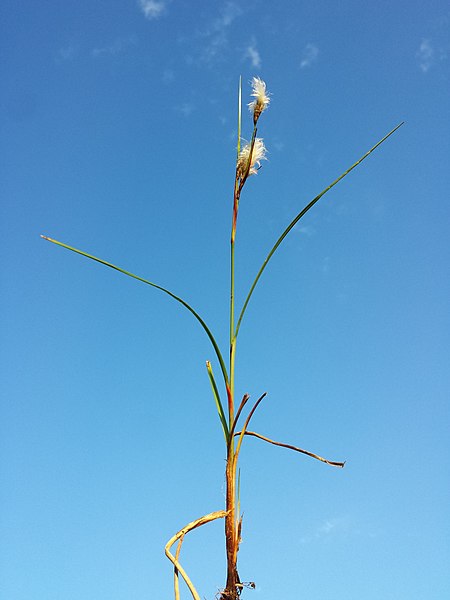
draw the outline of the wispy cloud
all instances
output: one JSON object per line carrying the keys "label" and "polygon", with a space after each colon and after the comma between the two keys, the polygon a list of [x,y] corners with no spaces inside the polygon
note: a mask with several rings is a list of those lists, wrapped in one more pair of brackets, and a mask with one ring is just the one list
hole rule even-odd
{"label": "wispy cloud", "polygon": [[222,56],[224,51],[228,44],[228,31],[233,22],[242,14],[242,10],[235,2],[229,1],[222,7],[218,16],[207,26],[205,30],[198,35],[205,40],[201,53],[201,61],[211,64],[219,57]]}
{"label": "wispy cloud", "polygon": [[297,226],[295,229],[300,233],[305,235],[309,237],[313,236],[316,232],[315,228],[313,226],[309,225],[303,225],[301,226]]}
{"label": "wispy cloud", "polygon": [[310,544],[316,542],[327,542],[337,538],[346,538],[358,536],[369,538],[376,538],[384,535],[385,533],[382,529],[370,523],[361,524],[357,522],[349,516],[343,516],[339,517],[333,517],[325,520],[318,524],[314,530],[300,539],[300,544]]}
{"label": "wispy cloud", "polygon": [[156,19],[162,16],[166,9],[167,2],[164,0],[138,0],[138,3],[145,17],[150,20]]}
{"label": "wispy cloud", "polygon": [[422,71],[424,73],[428,72],[435,60],[435,51],[429,39],[423,39],[416,53],[416,56],[418,60],[419,67]]}
{"label": "wispy cloud", "polygon": [[327,539],[332,536],[341,535],[345,535],[349,533],[360,533],[352,525],[348,517],[336,517],[327,519],[320,523],[312,534],[304,536],[299,540],[303,544],[307,544],[313,542],[314,540]]}
{"label": "wispy cloud", "polygon": [[97,58],[104,56],[112,56],[120,54],[127,50],[131,46],[137,45],[137,38],[134,36],[130,36],[126,38],[118,38],[108,45],[99,47],[95,47],[92,51],[92,57]]}
{"label": "wispy cloud", "polygon": [[218,19],[215,21],[215,26],[219,28],[226,27],[230,26],[236,18],[242,14],[242,10],[235,2],[229,1],[225,3],[225,4]]}
{"label": "wispy cloud", "polygon": [[285,144],[283,141],[275,139],[275,141],[273,141],[273,147],[279,152],[280,152],[284,149],[285,145]]}
{"label": "wispy cloud", "polygon": [[319,50],[317,46],[311,43],[308,43],[303,50],[300,64],[300,68],[303,69],[311,67],[318,59],[319,54]]}
{"label": "wispy cloud", "polygon": [[[433,41],[429,38],[423,38],[416,53],[416,57],[420,70],[425,74],[432,68],[438,67],[441,64],[448,59],[449,52],[449,47],[448,40],[442,41]],[[438,37],[440,37],[440,32],[438,32]]]}
{"label": "wispy cloud", "polygon": [[335,533],[339,531],[343,531],[348,529],[348,524],[347,519],[339,518],[332,518],[334,519],[329,519],[323,522],[317,529],[316,533],[316,537],[321,537],[326,536],[332,533]]}
{"label": "wispy cloud", "polygon": [[186,102],[182,104],[175,107],[175,110],[180,113],[185,117],[188,118],[192,113],[195,109],[195,105],[191,102]]}
{"label": "wispy cloud", "polygon": [[250,60],[252,67],[259,69],[261,66],[261,59],[260,54],[256,46],[255,40],[254,39],[247,47],[244,54],[244,58]]}
{"label": "wispy cloud", "polygon": [[71,44],[66,46],[59,49],[56,59],[57,63],[74,60],[78,54],[78,47]]}

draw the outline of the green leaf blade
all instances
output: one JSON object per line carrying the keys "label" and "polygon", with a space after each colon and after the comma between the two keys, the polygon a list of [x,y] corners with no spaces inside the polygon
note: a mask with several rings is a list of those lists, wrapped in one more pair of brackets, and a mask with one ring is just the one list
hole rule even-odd
{"label": "green leaf blade", "polygon": [[219,362],[225,383],[228,384],[228,373],[221,353],[217,343],[210,329],[200,315],[184,300],[169,290],[144,278],[143,278],[102,259],[75,248],[64,243],[43,235],[41,235],[41,238],[101,264],[163,292],[184,306],[198,321],[207,335],[214,349]]}
{"label": "green leaf blade", "polygon": [[357,161],[322,191],[307,205],[295,217],[286,228],[277,240],[264,261],[253,282],[244,303],[237,322],[235,333],[235,337],[237,337],[243,318],[252,295],[260,278],[273,255],[288,234],[302,217],[329,191],[338,183],[366,159],[375,149],[383,143],[405,123],[401,122],[378,142]]}
{"label": "green leaf blade", "polygon": [[210,361],[207,361],[206,364],[208,375],[210,381],[211,387],[216,405],[217,410],[224,434],[226,444],[228,445],[229,440],[230,436],[226,418],[220,396],[214,376],[211,365]]}

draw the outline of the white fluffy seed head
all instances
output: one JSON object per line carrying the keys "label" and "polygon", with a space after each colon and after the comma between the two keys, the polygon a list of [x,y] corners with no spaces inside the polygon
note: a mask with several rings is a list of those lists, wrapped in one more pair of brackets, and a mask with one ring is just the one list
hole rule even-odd
{"label": "white fluffy seed head", "polygon": [[259,168],[262,160],[266,160],[266,149],[262,138],[256,138],[254,144],[251,159],[250,158],[250,152],[251,144],[249,143],[244,146],[240,152],[237,163],[237,173],[239,178],[244,177],[250,161],[250,166],[248,174],[249,175],[257,174]]}
{"label": "white fluffy seed head", "polygon": [[258,77],[253,77],[252,82],[252,91],[251,96],[253,96],[254,100],[248,104],[249,109],[253,114],[255,123],[257,121],[260,115],[268,106],[270,102],[269,96],[266,90],[266,83]]}

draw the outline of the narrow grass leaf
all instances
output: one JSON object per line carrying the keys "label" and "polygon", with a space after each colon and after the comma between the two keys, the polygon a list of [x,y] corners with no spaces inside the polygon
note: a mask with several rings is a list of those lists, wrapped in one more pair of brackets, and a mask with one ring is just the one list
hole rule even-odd
{"label": "narrow grass leaf", "polygon": [[404,121],[393,129],[368,151],[356,162],[321,192],[294,218],[280,236],[272,248],[264,261],[253,282],[245,301],[237,322],[235,336],[237,337],[241,324],[244,315],[253,292],[262,274],[273,255],[284,239],[297,223],[323,196],[360,164],[379,146],[404,124]]}
{"label": "narrow grass leaf", "polygon": [[184,300],[165,288],[148,280],[134,274],[104,260],[89,254],[83,251],[70,246],[66,244],[43,235],[41,235],[42,238],[52,243],[104,265],[161,291],[168,295],[181,304],[196,318],[206,333],[214,349],[220,364],[224,380],[227,385],[228,381],[228,376],[225,364],[217,343],[211,331],[199,314]]}
{"label": "narrow grass leaf", "polygon": [[224,434],[227,445],[229,441],[229,432],[227,423],[222,403],[220,399],[220,395],[217,386],[212,369],[210,361],[207,361],[206,364],[208,375],[210,382],[214,398]]}

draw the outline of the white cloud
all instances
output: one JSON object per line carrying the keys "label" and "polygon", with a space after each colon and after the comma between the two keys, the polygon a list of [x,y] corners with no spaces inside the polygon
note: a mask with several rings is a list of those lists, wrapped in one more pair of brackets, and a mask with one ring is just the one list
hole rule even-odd
{"label": "white cloud", "polygon": [[139,5],[146,18],[150,20],[159,18],[164,12],[166,8],[166,2],[163,0],[139,0]]}
{"label": "white cloud", "polygon": [[417,63],[421,71],[425,74],[431,69],[439,68],[439,67],[443,62],[448,60],[450,45],[446,36],[443,40],[441,34],[438,30],[435,39],[431,40],[430,38],[423,38],[416,53]]}
{"label": "white cloud", "polygon": [[418,60],[419,66],[423,73],[426,73],[434,63],[435,59],[435,53],[434,49],[431,44],[430,40],[426,39],[423,39],[416,54]]}
{"label": "white cloud", "polygon": [[284,149],[285,145],[283,141],[277,140],[273,142],[273,147],[279,152],[280,152]]}
{"label": "white cloud", "polygon": [[258,49],[256,48],[256,44],[254,41],[246,48],[245,52],[244,57],[245,58],[251,59],[250,60],[252,67],[259,69],[261,66],[261,58]]}
{"label": "white cloud", "polygon": [[215,22],[215,27],[219,28],[225,27],[229,27],[236,18],[242,14],[242,9],[235,3],[230,1],[225,4],[223,9],[219,18]]}
{"label": "white cloud", "polygon": [[300,233],[305,235],[309,237],[313,236],[316,232],[315,228],[313,226],[309,225],[303,225],[301,226],[297,226],[295,229]]}
{"label": "white cloud", "polygon": [[97,47],[92,50],[92,56],[96,58],[107,55],[115,55],[119,54],[123,52],[129,47],[137,44],[137,40],[135,36],[131,36],[127,38],[118,38],[108,45],[100,47]]}
{"label": "white cloud", "polygon": [[202,60],[208,63],[210,63],[223,52],[224,47],[227,45],[228,41],[227,35],[224,31],[220,31],[210,38],[209,42],[204,46],[202,53]]}
{"label": "white cloud", "polygon": [[204,38],[207,41],[202,50],[201,59],[205,62],[210,64],[223,53],[228,44],[228,30],[237,17],[242,14],[242,9],[236,3],[229,1],[223,6],[219,15],[210,24],[204,32],[200,33],[200,37]]}
{"label": "white cloud", "polygon": [[301,69],[312,67],[310,66],[318,60],[319,50],[317,46],[311,43],[308,43],[303,50],[300,65]]}
{"label": "white cloud", "polygon": [[327,519],[317,526],[314,532],[304,536],[300,540],[300,544],[308,544],[313,542],[316,540],[324,540],[330,538],[331,536],[353,534],[360,534],[353,526],[348,517],[338,517]]}
{"label": "white cloud", "polygon": [[56,62],[60,63],[61,62],[74,60],[73,59],[77,56],[78,52],[78,48],[73,45],[69,45],[67,46],[59,49],[58,54],[56,60]]}
{"label": "white cloud", "polygon": [[327,535],[329,534],[334,530],[335,530],[338,525],[339,521],[336,519],[332,519],[334,520],[327,520],[319,526],[319,527],[317,531],[317,536],[319,537],[323,535]]}
{"label": "white cloud", "polygon": [[192,113],[195,109],[194,103],[190,102],[186,102],[176,107],[177,112],[181,113],[184,117],[188,118]]}
{"label": "white cloud", "polygon": [[328,273],[330,269],[330,258],[331,257],[327,256],[323,258],[322,263],[321,269],[324,274]]}
{"label": "white cloud", "polygon": [[352,518],[348,516],[344,516],[326,519],[319,524],[311,531],[304,536],[298,541],[302,544],[325,543],[333,539],[349,538],[359,536],[373,539],[384,535],[386,533],[383,530],[369,523],[359,524]]}

